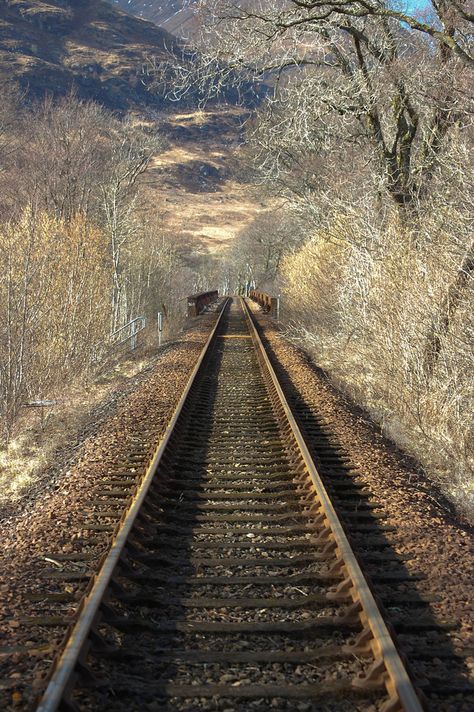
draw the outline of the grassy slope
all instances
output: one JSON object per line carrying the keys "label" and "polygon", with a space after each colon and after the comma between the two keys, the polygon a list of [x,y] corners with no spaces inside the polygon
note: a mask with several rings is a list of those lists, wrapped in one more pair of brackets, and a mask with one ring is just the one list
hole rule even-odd
{"label": "grassy slope", "polygon": [[165,31],[151,23],[131,16],[101,0],[0,0],[0,78],[14,79],[33,96],[41,96],[48,92],[55,95],[67,93],[74,86],[81,97],[94,99],[111,108],[124,109],[143,104],[156,105],[160,101],[157,96],[147,91],[142,81],[142,67],[147,56],[163,54],[166,49],[173,47],[175,40]]}
{"label": "grassy slope", "polygon": [[187,38],[192,35],[192,31],[196,24],[193,9],[194,3],[187,0],[108,0],[111,4],[136,16],[154,22],[154,23],[179,37]]}
{"label": "grassy slope", "polygon": [[245,116],[244,112],[236,107],[208,107],[206,111],[191,111],[167,115],[159,125],[169,142],[168,149],[156,157],[146,178],[147,183],[161,209],[163,228],[166,232],[178,238],[194,268],[200,268],[196,260],[203,258],[219,259],[225,256],[225,252],[239,232],[255,219],[256,215],[268,206],[260,201],[238,170],[237,156],[242,137],[241,123]]}

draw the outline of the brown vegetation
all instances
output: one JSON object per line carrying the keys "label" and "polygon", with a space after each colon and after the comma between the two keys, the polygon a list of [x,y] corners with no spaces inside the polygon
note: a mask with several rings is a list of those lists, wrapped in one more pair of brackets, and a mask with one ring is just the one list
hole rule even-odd
{"label": "brown vegetation", "polygon": [[[473,484],[474,454],[472,435],[472,404],[474,400],[472,365],[474,334],[472,278],[457,298],[457,307],[450,317],[449,328],[437,321],[455,268],[462,264],[470,234],[445,232],[436,215],[424,221],[415,246],[409,236],[403,236],[397,223],[369,227],[355,215],[334,215],[326,229],[316,231],[310,241],[284,261],[281,272],[284,283],[283,317],[293,322],[290,333],[309,347],[316,359],[355,400],[365,406],[393,439],[418,457],[432,475],[464,510],[472,509],[474,502]],[[439,356],[426,372],[427,336],[435,332],[439,345]]]}
{"label": "brown vegetation", "polygon": [[259,182],[279,203],[280,208],[241,233],[232,251],[233,282],[239,289],[252,284],[282,294],[282,311],[290,333],[309,347],[331,376],[376,418],[397,441],[416,455],[463,509],[473,508],[474,446],[472,436],[472,389],[474,274],[472,226],[473,106],[471,48],[467,39],[473,21],[463,2],[435,4],[436,19],[393,9],[381,2],[289,2],[239,3],[205,0],[200,53],[193,56],[197,68],[179,66],[174,92],[185,92],[191,79],[212,97],[225,85],[272,78],[273,92],[265,97],[247,133],[247,150]]}
{"label": "brown vegetation", "polygon": [[165,147],[165,140],[158,135],[155,126],[141,127],[129,120],[119,121],[97,106],[68,97],[55,104],[50,98],[31,110],[22,108],[18,92],[5,86],[0,129],[1,164],[0,252],[4,275],[0,287],[0,414],[3,438],[8,442],[24,405],[31,401],[59,398],[67,384],[89,378],[105,360],[114,342],[113,332],[132,319],[143,314],[151,325],[156,323],[157,311],[165,312],[167,332],[172,333],[182,321],[184,310],[183,296],[201,287],[205,277],[199,277],[184,261],[180,244],[164,229],[145,175],[154,156]]}
{"label": "brown vegetation", "polygon": [[146,90],[142,69],[148,55],[163,56],[175,46],[175,38],[153,24],[126,14],[102,0],[9,0],[0,4],[0,79],[14,79],[30,96],[41,98],[47,93],[56,96],[67,95],[73,87],[81,98],[95,100],[110,108],[124,110],[139,106],[161,106],[163,98]]}

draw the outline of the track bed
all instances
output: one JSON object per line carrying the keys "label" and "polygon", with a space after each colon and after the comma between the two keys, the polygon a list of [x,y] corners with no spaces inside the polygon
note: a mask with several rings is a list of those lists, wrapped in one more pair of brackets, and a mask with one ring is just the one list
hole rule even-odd
{"label": "track bed", "polygon": [[[413,712],[422,708],[342,530],[323,489],[315,482],[311,458],[295,435],[296,426],[278,392],[240,302],[235,300],[223,317],[165,443],[149,469],[125,518],[118,527],[111,551],[84,602],[83,610],[38,710],[44,711],[73,705],[82,710],[248,710],[253,709],[358,711],[407,709]],[[392,558],[373,523],[375,506],[363,505],[358,488],[342,481],[333,485],[354,536],[366,536],[367,566],[373,565],[373,578],[388,587],[398,575],[390,570]],[[394,590],[392,598],[400,631],[416,629],[417,602]],[[121,486],[125,487],[122,474],[109,495],[111,519],[122,511]]]}

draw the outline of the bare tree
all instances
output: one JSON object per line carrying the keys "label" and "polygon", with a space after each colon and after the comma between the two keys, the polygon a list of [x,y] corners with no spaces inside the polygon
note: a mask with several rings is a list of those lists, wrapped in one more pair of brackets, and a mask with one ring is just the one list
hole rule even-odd
{"label": "bare tree", "polygon": [[31,112],[25,113],[22,132],[29,134],[29,140],[25,143],[19,171],[23,179],[23,190],[26,199],[59,218],[67,220],[80,213],[97,221],[97,191],[105,169],[110,148],[105,138],[109,122],[115,120],[95,103],[80,101],[72,94],[56,102],[50,96]]}
{"label": "bare tree", "polygon": [[441,159],[433,178],[426,214],[433,213],[437,215],[446,233],[451,236],[444,250],[452,266],[452,277],[446,281],[438,298],[438,308],[433,311],[427,337],[424,361],[424,369],[428,382],[432,378],[446,343],[449,339],[452,325],[456,323],[458,313],[468,299],[474,283],[474,242],[472,237],[474,208],[473,139],[473,126],[466,127],[445,146],[445,154]]}
{"label": "bare tree", "polygon": [[131,317],[125,269],[124,253],[128,249],[133,249],[129,243],[137,233],[137,224],[136,215],[139,196],[139,178],[145,173],[153,156],[163,145],[162,140],[155,135],[151,135],[136,127],[126,124],[115,127],[111,139],[111,148],[107,166],[101,186],[102,204],[105,229],[109,237],[113,271],[113,281],[111,301],[111,330],[113,331]]}
{"label": "bare tree", "polygon": [[307,27],[324,26],[354,27],[358,21],[374,18],[383,22],[409,27],[415,32],[425,36],[438,45],[444,54],[451,53],[467,66],[474,67],[474,61],[470,44],[474,20],[474,14],[471,0],[433,0],[431,11],[411,12],[404,10],[402,4],[397,6],[384,0],[290,0],[286,3],[278,3],[273,0],[261,0],[257,3],[248,1],[235,3],[230,0],[205,0],[202,4],[206,13],[206,24],[216,29],[215,17],[219,20],[218,24],[241,22],[248,26],[256,25],[263,40],[273,39],[286,35],[290,31]]}
{"label": "bare tree", "polygon": [[[337,205],[345,209],[370,201],[376,222],[390,222],[395,208],[402,233],[416,245],[426,213],[431,209],[437,176],[449,174],[449,148],[454,137],[471,125],[473,112],[472,67],[469,40],[473,18],[467,2],[434,1],[432,16],[404,12],[381,0],[291,0],[285,4],[270,0],[255,3],[206,0],[201,4],[202,38],[194,56],[195,67],[183,61],[176,72],[175,93],[182,94],[192,81],[204,95],[206,90],[217,93],[225,82],[265,81],[268,89],[255,119],[248,127],[249,152],[261,178],[274,193],[289,200],[310,219],[315,230],[326,221],[324,216]],[[461,261],[455,264],[447,295],[439,301],[427,339],[427,374],[436,361],[471,272],[472,256],[469,242]],[[251,260],[245,266],[246,274],[253,273]],[[359,233],[355,238],[367,240]]]}
{"label": "bare tree", "polygon": [[260,215],[237,235],[228,255],[228,260],[233,265],[235,287],[238,291],[242,291],[246,285],[252,283],[262,288],[271,287],[274,283],[279,273],[281,262],[284,256],[303,243],[307,235],[304,225],[297,215],[287,212],[287,209],[282,206],[269,212],[265,212]]}
{"label": "bare tree", "polygon": [[0,107],[0,171],[4,170],[5,166],[5,159],[13,149],[15,142],[15,134],[14,130],[16,121],[18,116],[21,99],[21,94],[18,88],[13,83],[3,82],[0,85],[0,89],[2,100]]}
{"label": "bare tree", "polygon": [[[460,212],[459,185],[432,196],[431,210],[421,225],[416,244],[393,217],[381,225],[369,202],[360,202],[357,207],[339,205],[303,247],[285,257],[281,271],[283,282],[283,322],[295,325],[290,333],[312,351],[317,362],[330,373],[334,380],[369,411],[391,437],[421,460],[435,479],[462,505],[464,491],[472,487],[474,460],[471,431],[473,387],[472,380],[474,280],[472,270],[467,263],[472,247],[472,213]],[[427,352],[427,335],[436,352]],[[468,188],[465,184],[462,193],[467,194]],[[446,313],[449,320],[440,321]]]}
{"label": "bare tree", "polygon": [[[253,136],[257,150],[257,162],[272,182],[281,176],[288,186],[307,191],[309,176],[320,182],[315,167],[322,156],[327,164],[335,155],[352,150],[378,174],[377,192],[388,194],[398,206],[407,207],[425,193],[445,137],[449,131],[472,108],[465,105],[466,94],[472,90],[469,81],[470,71],[443,40],[457,32],[440,31],[438,54],[434,56],[432,44],[400,24],[406,17],[381,2],[290,2],[284,5],[273,0],[257,3],[238,3],[205,0],[201,6],[203,28],[200,44],[190,62],[183,61],[176,68],[173,92],[177,97],[196,85],[202,93],[219,94],[226,83],[242,84],[247,81],[266,81],[273,89]],[[303,178],[298,185],[290,178],[296,174]],[[449,16],[440,7],[439,18]]]}
{"label": "bare tree", "polygon": [[156,211],[156,206],[145,200],[146,186],[142,180],[152,157],[163,145],[156,130],[143,128],[136,122],[119,120],[93,104],[80,102],[72,95],[56,103],[47,98],[40,106],[21,107],[12,88],[11,101],[7,106],[7,92],[0,113],[0,144],[2,209],[0,215],[0,256],[4,277],[0,282],[0,418],[6,438],[10,437],[21,407],[28,399],[55,397],[73,377],[88,376],[110,347],[110,330],[143,309],[150,316],[158,299],[172,298],[171,278],[178,286],[180,273],[188,272],[174,246],[167,243],[160,247],[158,222],[152,226],[145,211]]}
{"label": "bare tree", "polygon": [[472,2],[433,0],[431,12],[403,12],[402,4],[372,0],[266,0],[236,3],[229,0],[205,0],[200,4],[202,29],[199,45],[176,68],[172,92],[177,99],[192,87],[202,96],[223,96],[223,86],[253,82],[262,102],[247,126],[246,155],[252,160],[256,178],[277,199],[277,203],[301,218],[303,243],[282,252],[273,225],[261,221],[242,233],[236,242],[225,277],[230,283],[255,279],[282,284],[285,319],[294,323],[296,336],[313,349],[319,362],[358,400],[367,406],[397,440],[417,454],[449,486],[454,471],[459,487],[473,467],[472,437],[466,424],[472,416],[472,345],[473,341],[472,142],[473,112]]}
{"label": "bare tree", "polygon": [[[127,305],[126,278],[124,270],[124,250],[136,232],[137,203],[139,192],[139,178],[147,169],[152,156],[163,145],[155,133],[147,132],[129,121],[119,121],[94,103],[80,101],[73,94],[57,102],[48,97],[35,111],[35,119],[29,114],[25,114],[23,130],[30,123],[30,141],[24,146],[16,167],[17,181],[13,181],[10,188],[12,206],[28,202],[33,210],[39,209],[69,222],[78,214],[103,227],[109,237],[111,263],[113,267],[111,294],[111,331],[131,315]],[[23,200],[18,200],[19,195],[23,195]]]}

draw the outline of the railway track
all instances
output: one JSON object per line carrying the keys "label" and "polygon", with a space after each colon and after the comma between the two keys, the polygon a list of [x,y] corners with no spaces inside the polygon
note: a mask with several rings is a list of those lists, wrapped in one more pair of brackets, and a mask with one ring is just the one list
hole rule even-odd
{"label": "railway track", "polygon": [[[349,542],[294,419],[243,302],[235,301],[225,307],[191,378],[164,437],[116,529],[112,544],[89,588],[37,710],[47,712],[59,709],[102,710],[305,710],[415,712],[423,708]],[[353,534],[367,539],[365,564],[376,564],[372,579],[387,587],[396,575],[391,572],[392,556],[371,523],[371,506],[362,506],[358,486],[342,479],[332,485]],[[390,599],[400,612],[396,627],[403,631],[416,625],[416,606],[407,594],[392,592]],[[112,483],[108,498],[120,508],[130,485],[124,471]]]}

